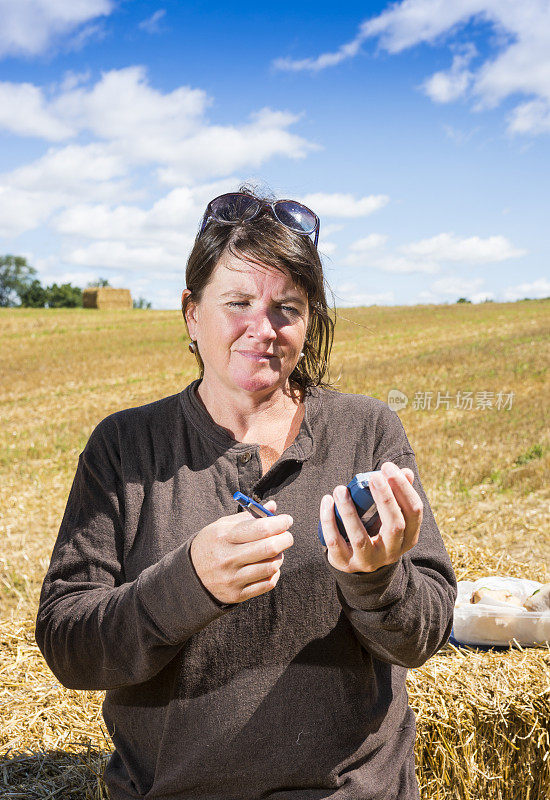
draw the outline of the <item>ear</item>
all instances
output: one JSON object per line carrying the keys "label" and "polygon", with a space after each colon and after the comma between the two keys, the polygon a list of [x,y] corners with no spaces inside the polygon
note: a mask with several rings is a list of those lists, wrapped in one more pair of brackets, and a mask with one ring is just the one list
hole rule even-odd
{"label": "ear", "polygon": [[[185,314],[185,319],[188,329],[191,340],[196,340],[196,326],[197,308],[195,303],[191,299],[188,303]],[[191,295],[191,289],[184,289],[182,292],[182,305],[183,307],[184,300]]]}

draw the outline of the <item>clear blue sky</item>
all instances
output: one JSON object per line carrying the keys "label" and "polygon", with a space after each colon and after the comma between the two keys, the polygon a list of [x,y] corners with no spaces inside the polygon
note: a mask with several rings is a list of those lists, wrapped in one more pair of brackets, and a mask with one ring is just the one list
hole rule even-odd
{"label": "clear blue sky", "polygon": [[298,3],[281,13],[282,5],[83,0],[77,4],[38,0],[0,0],[0,252],[26,255],[44,283],[69,281],[82,287],[99,276],[153,302],[155,308],[178,308],[184,282],[185,262],[203,210],[210,198],[250,180],[281,196],[305,200],[321,216],[320,248],[329,282],[340,305],[454,302],[458,298],[506,300],[550,296],[548,217],[550,106],[550,6],[537,0],[412,0],[394,3]]}

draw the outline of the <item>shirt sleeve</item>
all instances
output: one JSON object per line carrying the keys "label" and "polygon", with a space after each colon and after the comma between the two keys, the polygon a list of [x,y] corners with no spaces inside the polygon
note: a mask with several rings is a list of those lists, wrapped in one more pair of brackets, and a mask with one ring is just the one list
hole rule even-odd
{"label": "shirt sleeve", "polygon": [[[447,642],[452,628],[454,606],[457,590],[457,584],[452,565],[421,482],[415,457],[397,414],[388,408],[385,418],[388,429],[387,436],[382,432],[373,468],[378,470],[385,461],[391,461],[401,468],[408,467],[415,473],[413,485],[423,502],[423,516],[418,543],[396,562],[369,573],[346,573],[334,567],[328,560],[328,550],[324,551],[328,566],[337,581],[337,593],[343,609],[351,623],[361,644],[377,658],[387,662],[409,668],[420,667]],[[407,450],[395,453],[396,440]],[[384,453],[384,441],[392,443],[390,451]]]}
{"label": "shirt sleeve", "polygon": [[66,688],[104,690],[140,683],[156,675],[178,652],[188,638],[230,609],[233,605],[221,603],[206,590],[195,571],[190,556],[190,539],[146,569],[134,580],[126,582],[124,574],[124,488],[116,438],[107,419],[96,428],[80,458],[49,568],[42,587],[35,631],[36,640],[51,670]]}

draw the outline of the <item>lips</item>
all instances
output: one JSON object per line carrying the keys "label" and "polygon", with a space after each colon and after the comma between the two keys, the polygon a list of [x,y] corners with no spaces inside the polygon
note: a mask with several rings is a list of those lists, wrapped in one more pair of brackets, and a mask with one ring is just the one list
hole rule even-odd
{"label": "lips", "polygon": [[268,352],[250,351],[236,351],[241,355],[246,358],[255,361],[263,361],[275,358],[274,354]]}

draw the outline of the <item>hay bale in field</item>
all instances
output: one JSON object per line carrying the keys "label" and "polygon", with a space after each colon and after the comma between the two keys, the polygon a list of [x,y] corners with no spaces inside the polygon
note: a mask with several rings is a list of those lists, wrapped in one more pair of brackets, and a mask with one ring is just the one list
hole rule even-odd
{"label": "hay bale in field", "polygon": [[92,287],[83,290],[83,308],[112,309],[119,309],[132,308],[133,304],[130,290],[126,289],[119,289],[111,287]]}
{"label": "hay bale in field", "polygon": [[537,800],[550,797],[550,649],[521,648],[504,651],[481,651],[449,645],[420,668],[408,671],[407,686],[410,702],[417,716],[417,733],[415,749],[416,768],[424,800],[515,800],[519,798]]}
{"label": "hay bale in field", "polygon": [[110,754],[103,753],[84,745],[72,745],[65,750],[55,750],[30,752],[12,752],[8,757],[1,759],[0,782],[1,796],[7,798],[25,798],[25,800],[46,800],[57,797],[67,800],[109,800],[109,795],[102,776]]}

